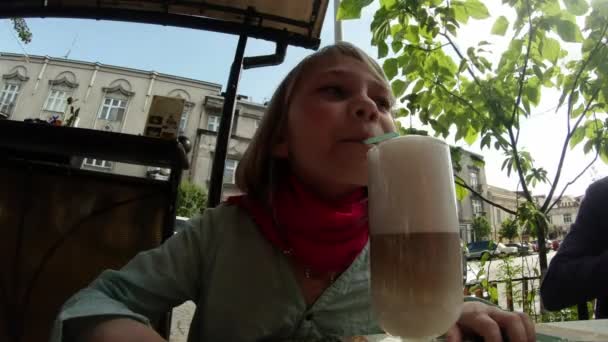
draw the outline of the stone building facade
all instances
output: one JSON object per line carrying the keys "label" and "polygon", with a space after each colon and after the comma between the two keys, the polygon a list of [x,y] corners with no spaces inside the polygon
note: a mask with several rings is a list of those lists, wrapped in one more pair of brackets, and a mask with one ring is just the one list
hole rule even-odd
{"label": "stone building facade", "polygon": [[[78,127],[139,135],[143,134],[151,102],[154,95],[182,98],[186,101],[179,127],[180,135],[187,136],[193,143],[193,149],[189,154],[191,169],[185,172],[183,177],[206,188],[209,184],[211,165],[223,100],[221,85],[213,83],[154,72],[109,65],[57,58],[6,53],[0,53],[0,118],[22,121],[26,119],[39,119],[47,121],[54,117],[61,120],[66,120],[67,102],[68,97],[76,98],[75,106],[80,108]],[[236,192],[234,185],[234,171],[239,160],[256,130],[265,110],[265,105],[252,102],[245,96],[238,97],[225,171],[225,196]],[[85,158],[81,167],[98,171],[116,173],[139,177],[158,176],[157,170],[135,165]]]}

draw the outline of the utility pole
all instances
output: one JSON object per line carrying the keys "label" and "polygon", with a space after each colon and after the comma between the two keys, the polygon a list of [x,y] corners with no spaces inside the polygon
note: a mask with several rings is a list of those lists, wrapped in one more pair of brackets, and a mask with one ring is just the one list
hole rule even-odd
{"label": "utility pole", "polygon": [[334,0],[334,43],[336,43],[342,41],[342,22],[339,20],[337,18],[338,11],[340,3],[340,0]]}

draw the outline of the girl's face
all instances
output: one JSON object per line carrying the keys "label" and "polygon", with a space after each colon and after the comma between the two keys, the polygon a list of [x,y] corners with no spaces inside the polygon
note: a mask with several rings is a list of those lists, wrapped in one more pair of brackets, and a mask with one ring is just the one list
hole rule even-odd
{"label": "girl's face", "polygon": [[321,58],[305,69],[300,79],[294,87],[288,112],[287,131],[282,143],[276,146],[273,152],[276,157],[288,159],[292,170],[299,179],[325,198],[336,198],[347,194],[367,184],[367,153],[370,147],[361,142],[365,139],[395,130],[390,111],[390,90],[379,80],[375,76],[366,64],[353,58],[335,54]]}

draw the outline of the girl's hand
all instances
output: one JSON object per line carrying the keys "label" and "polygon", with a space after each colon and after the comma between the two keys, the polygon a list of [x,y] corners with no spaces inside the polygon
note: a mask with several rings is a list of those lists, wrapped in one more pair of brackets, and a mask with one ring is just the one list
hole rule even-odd
{"label": "girl's hand", "polygon": [[459,320],[447,333],[448,342],[462,342],[464,336],[477,335],[483,337],[483,342],[502,342],[501,329],[510,342],[532,342],[536,341],[534,325],[529,317],[525,313],[504,311],[498,308],[479,302],[465,302]]}

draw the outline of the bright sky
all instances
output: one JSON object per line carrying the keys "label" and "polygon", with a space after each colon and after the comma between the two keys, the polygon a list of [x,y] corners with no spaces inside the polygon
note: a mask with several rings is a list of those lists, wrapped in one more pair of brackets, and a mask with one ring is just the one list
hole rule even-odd
{"label": "bright sky", "polygon": [[[105,21],[54,19],[27,19],[33,35],[33,42],[25,46],[18,43],[8,20],[0,20],[0,51],[31,54],[63,57],[70,51],[69,58],[74,59],[155,71],[223,84],[226,83],[237,40],[236,36],[170,27]],[[566,117],[554,111],[559,95],[545,90],[539,106],[534,111],[534,115],[524,123],[520,138],[521,144],[535,159],[535,166],[545,168],[553,180],[566,128]],[[248,70],[242,73],[239,93],[251,96],[255,101],[262,102],[269,98],[280,81],[295,64],[312,51],[289,46],[285,62],[279,66]],[[370,45],[371,36],[369,28],[374,12],[378,5],[374,4],[364,10],[361,20],[348,21],[343,23],[343,39],[361,47],[373,57],[377,57],[376,48]],[[468,45],[484,39],[494,43],[495,58],[499,58],[500,52],[509,41],[488,34],[494,19],[472,21],[459,32],[458,44],[465,50]],[[508,176],[499,169],[505,157],[494,150],[480,150],[478,144],[469,147],[459,143],[469,150],[483,154],[486,160],[486,175],[489,184],[515,190],[518,182],[515,175]],[[581,144],[575,150],[569,150],[558,189],[576,176],[593,157],[584,155]],[[245,55],[269,54],[275,50],[273,44],[259,40],[250,40]],[[322,45],[333,44],[333,9],[330,3],[322,33]],[[592,180],[591,172],[587,172],[573,185],[568,188],[567,194],[578,195],[583,193]],[[499,0],[484,1],[492,14],[507,15]],[[596,177],[608,176],[608,167],[599,160],[595,164]],[[548,186],[538,186],[533,193],[542,195],[548,191]],[[574,48],[570,54],[577,54]],[[466,37],[475,37],[468,41]]]}

